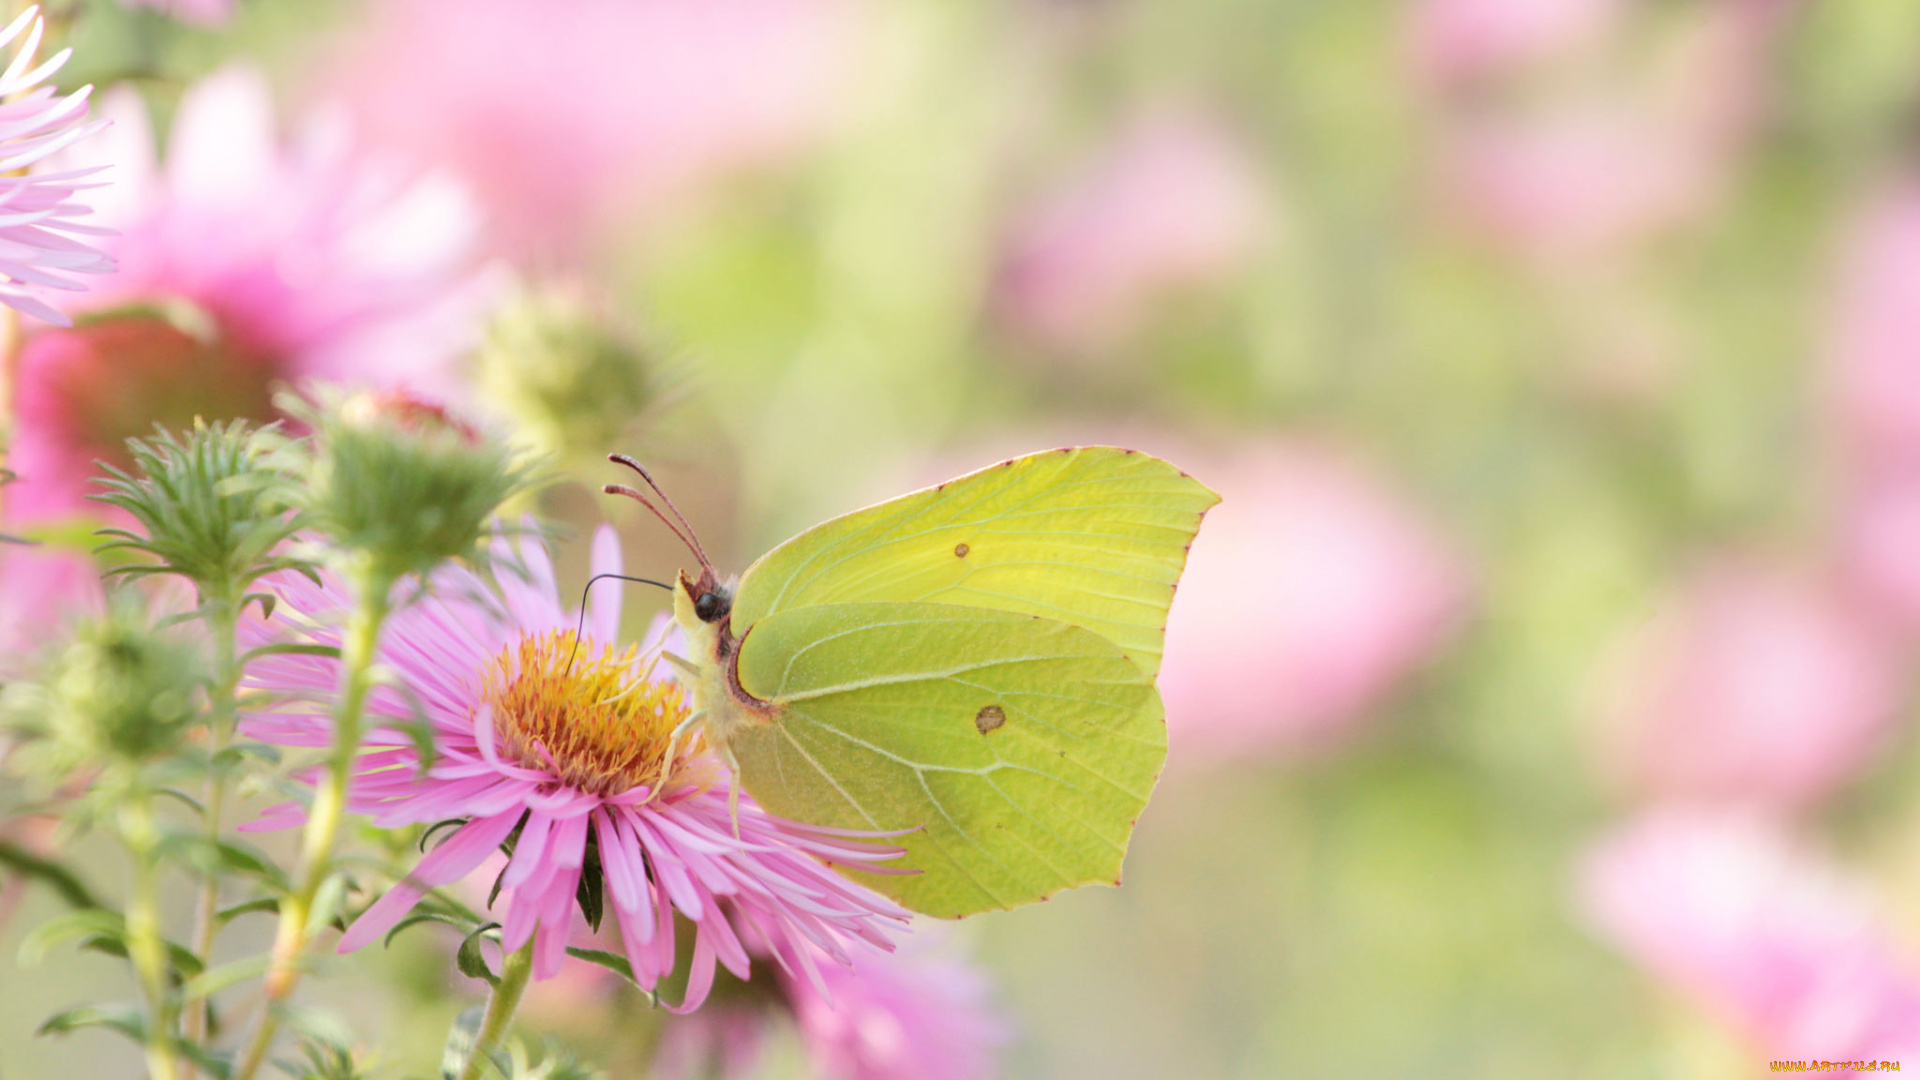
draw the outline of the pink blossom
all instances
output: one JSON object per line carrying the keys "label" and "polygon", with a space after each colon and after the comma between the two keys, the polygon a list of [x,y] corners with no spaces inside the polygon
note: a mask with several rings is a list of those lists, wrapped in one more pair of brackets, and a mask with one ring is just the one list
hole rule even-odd
{"label": "pink blossom", "polygon": [[1614,667],[1606,671],[1605,706],[1615,766],[1637,790],[1677,796],[1796,805],[1816,801],[1858,775],[1892,734],[1900,698],[1900,670],[1888,644],[1831,590],[1778,568],[1736,561],[1705,569],[1627,642]]}
{"label": "pink blossom", "polygon": [[1718,173],[1710,149],[1666,128],[1659,122],[1609,104],[1522,120],[1505,119],[1471,125],[1454,137],[1447,168],[1450,187],[1472,219],[1497,239],[1548,265],[1592,259],[1622,242],[1640,238],[1694,216],[1710,203]]}
{"label": "pink blossom", "polygon": [[1474,109],[1445,125],[1440,170],[1444,189],[1469,222],[1536,263],[1554,268],[1601,260],[1666,231],[1698,221],[1718,203],[1763,113],[1774,44],[1790,3],[1785,0],[1734,0],[1705,6],[1675,33],[1665,53],[1648,52],[1542,104]]}
{"label": "pink blossom", "polygon": [[90,558],[72,551],[0,542],[0,679],[19,676],[48,643],[56,639],[60,625],[102,609],[103,601],[98,571]]}
{"label": "pink blossom", "polygon": [[1854,599],[1864,611],[1894,631],[1910,637],[1920,631],[1920,525],[1920,470],[1872,470],[1850,479],[1839,521],[1837,560]]}
{"label": "pink blossom", "polygon": [[371,23],[342,58],[331,83],[378,138],[451,168],[479,187],[508,245],[522,252],[576,254],[607,223],[632,222],[693,183],[787,158],[822,133],[847,61],[848,8],[837,0],[552,0],[535,6],[510,0],[392,0],[377,6]]}
{"label": "pink blossom", "polygon": [[1003,317],[1020,333],[1047,347],[1070,355],[1110,351],[1138,330],[1156,302],[1179,290],[1215,285],[1244,269],[1258,249],[1269,220],[1264,182],[1249,152],[1235,134],[1214,121],[1192,114],[1162,114],[1141,119],[1098,159],[1023,214],[1016,223],[996,292]]}
{"label": "pink blossom", "polygon": [[816,1073],[839,1080],[981,1080],[993,1073],[995,1050],[1010,1038],[1007,1025],[990,1006],[990,987],[980,971],[960,961],[921,950],[891,954],[867,949],[858,951],[851,966],[822,968],[826,993],[787,975],[783,980]]}
{"label": "pink blossom", "polygon": [[[535,978],[552,979],[563,967],[589,838],[596,841],[608,902],[636,980],[649,989],[675,968],[675,914],[695,926],[689,982],[680,1009],[692,1010],[708,996],[718,963],[739,979],[750,978],[749,942],[761,942],[781,966],[825,992],[821,964],[850,964],[855,946],[888,948],[908,913],[833,870],[829,863],[883,872],[875,863],[902,854],[858,834],[776,819],[743,794],[732,817],[726,776],[696,735],[673,737],[689,708],[679,687],[655,671],[658,650],[615,652],[619,592],[596,592],[583,639],[574,635],[575,618],[557,598],[552,567],[542,545],[496,542],[498,593],[466,569],[443,568],[428,591],[392,615],[378,658],[422,704],[432,725],[437,757],[423,778],[411,735],[389,725],[367,736],[348,802],[383,829],[455,819],[465,820],[352,924],[339,944],[344,952],[378,940],[419,902],[425,890],[454,882],[475,870],[511,836],[517,840],[503,875],[503,948],[512,951],[535,942]],[[313,628],[313,639],[334,644],[348,601],[334,582],[317,585],[297,576],[276,586],[283,608]],[[279,655],[251,667],[250,683],[264,690],[323,696],[337,683],[337,660]],[[284,746],[324,746],[332,741],[330,717],[310,711],[250,716],[243,729],[252,737]],[[411,715],[407,697],[383,687],[368,707],[377,719],[393,726]],[[594,543],[595,572],[618,572],[618,545],[605,529]],[[271,810],[251,828],[283,827],[298,822],[303,812],[291,802]]]}
{"label": "pink blossom", "polygon": [[234,11],[234,0],[120,0],[127,7],[146,7],[161,11],[183,21],[208,26],[221,26],[231,19]]}
{"label": "pink blossom", "polygon": [[1222,494],[1194,543],[1168,619],[1165,661],[1159,678],[1176,756],[1197,751],[1220,753],[1274,748],[1297,753],[1337,741],[1400,681],[1439,651],[1459,621],[1468,593],[1467,575],[1460,560],[1420,511],[1380,479],[1322,447],[1273,443],[1222,462],[1180,461]]}
{"label": "pink blossom", "polygon": [[1420,79],[1429,85],[1445,86],[1503,74],[1551,60],[1605,38],[1623,12],[1624,0],[1416,0],[1411,9],[1410,39],[1413,64]]}
{"label": "pink blossom", "polygon": [[109,245],[122,269],[106,286],[68,304],[69,311],[139,308],[71,331],[43,333],[30,340],[19,357],[13,468],[23,479],[9,494],[9,521],[78,512],[95,458],[116,459],[124,438],[149,434],[154,421],[182,427],[195,416],[268,418],[270,385],[313,377],[411,388],[445,396],[456,392],[452,363],[476,330],[481,308],[467,257],[474,237],[471,209],[447,182],[407,177],[352,149],[340,125],[319,119],[288,146],[276,139],[268,88],[257,70],[230,67],[189,89],[178,110],[164,171],[156,165],[144,104],[130,91],[114,91],[102,104],[117,126],[84,151],[114,163],[122,176],[100,213],[123,230]]}
{"label": "pink blossom", "polygon": [[63,50],[38,66],[33,65],[45,28],[36,6],[23,12],[0,32],[0,47],[20,43],[0,82],[0,172],[0,303],[46,322],[67,326],[71,320],[33,293],[33,287],[83,292],[87,287],[71,275],[111,273],[113,260],[75,237],[97,237],[107,230],[76,220],[89,215],[91,209],[75,200],[79,191],[102,186],[98,168],[55,168],[52,157],[107,127],[107,120],[86,122],[91,85],[61,98],[53,86],[41,84],[66,63],[72,50]]}
{"label": "pink blossom", "polygon": [[751,1075],[762,1056],[777,1019],[777,1010],[785,1008],[777,991],[766,989],[767,983],[742,984],[726,997],[716,996],[698,1011],[665,1023],[649,1074],[664,1080],[703,1080],[708,1077],[739,1077]]}
{"label": "pink blossom", "polygon": [[1850,228],[1842,264],[1829,359],[1837,417],[1853,449],[1868,460],[1892,460],[1920,465],[1920,178],[1911,178],[1872,200]]}
{"label": "pink blossom", "polygon": [[758,1060],[777,1021],[792,1016],[817,1076],[827,1080],[979,1080],[992,1074],[996,1050],[1009,1040],[1009,1026],[991,1002],[991,988],[983,973],[954,954],[945,940],[918,932],[897,953],[857,949],[849,966],[822,965],[823,988],[784,973],[778,979],[726,985],[701,1012],[667,1022],[652,1073],[668,1080],[747,1075]]}
{"label": "pink blossom", "polygon": [[1868,885],[1798,844],[1775,823],[1757,816],[1668,809],[1651,813],[1603,838],[1583,861],[1579,878],[1581,905],[1602,935],[1655,976],[1670,983],[1755,1043],[1766,1059],[1913,1060],[1920,1055],[1920,967],[1887,925]]}

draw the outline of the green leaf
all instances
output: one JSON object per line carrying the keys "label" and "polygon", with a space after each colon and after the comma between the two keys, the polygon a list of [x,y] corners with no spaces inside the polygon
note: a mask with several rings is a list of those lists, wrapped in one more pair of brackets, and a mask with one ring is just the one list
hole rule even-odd
{"label": "green leaf", "polygon": [[443,1080],[455,1080],[461,1073],[478,1040],[479,1033],[484,1022],[484,1009],[476,1005],[462,1011],[450,1027],[443,1052],[441,1074]]}
{"label": "green leaf", "polygon": [[53,947],[69,941],[100,937],[116,940],[124,936],[124,919],[120,913],[100,908],[90,908],[71,912],[52,918],[38,926],[22,940],[17,960],[22,967],[38,966]]}
{"label": "green leaf", "polygon": [[276,891],[285,892],[292,887],[284,870],[275,863],[271,857],[251,843],[235,838],[225,838],[215,841],[201,835],[176,833],[161,843],[160,852],[165,856],[177,859],[202,874],[230,873],[258,878]]}
{"label": "green leaf", "polygon": [[262,657],[277,655],[306,655],[337,659],[341,656],[339,647],[315,644],[293,643],[277,643],[253,648],[240,656],[240,663],[244,665]]}
{"label": "green leaf", "polygon": [[268,897],[247,901],[221,910],[216,913],[216,922],[223,925],[244,914],[263,912],[277,913],[279,908],[278,898]]}
{"label": "green leaf", "polygon": [[401,931],[425,922],[436,922],[451,926],[465,933],[471,931],[473,924],[450,915],[437,912],[422,912],[416,911],[398,922],[384,937],[382,944],[389,947],[392,941]]}
{"label": "green leaf", "polygon": [[349,878],[343,873],[334,873],[325,880],[316,894],[312,910],[308,918],[307,933],[310,937],[317,934],[330,924],[344,929],[340,914],[349,885]]}
{"label": "green leaf", "polygon": [[174,1043],[179,1052],[218,1080],[228,1080],[232,1072],[232,1061],[230,1055],[219,1053],[189,1041],[181,1040]]}
{"label": "green leaf", "polygon": [[36,1030],[36,1035],[62,1035],[88,1027],[104,1027],[122,1034],[138,1044],[144,1045],[146,1038],[146,1025],[144,1013],[139,1007],[127,1004],[80,1006],[57,1014],[44,1021]]}
{"label": "green leaf", "polygon": [[193,1002],[244,980],[264,975],[272,959],[267,955],[258,955],[235,961],[207,970],[187,981],[181,989],[181,999],[183,1003]]}
{"label": "green leaf", "polygon": [[456,963],[459,971],[470,978],[483,979],[491,986],[497,986],[499,981],[485,962],[481,944],[488,934],[499,929],[499,923],[487,923],[469,933],[463,940],[456,953]]}
{"label": "green leaf", "polygon": [[[190,978],[200,973],[204,966],[203,961],[184,945],[170,941],[165,944],[169,957],[178,977]],[[124,959],[130,956],[123,936],[109,936],[103,935],[85,940],[79,945],[81,949],[98,952]]]}
{"label": "green leaf", "polygon": [[175,788],[167,787],[158,789],[155,793],[161,795],[165,795],[174,799],[193,809],[196,813],[204,815],[205,809],[203,804],[197,799],[190,795]]}
{"label": "green leaf", "polygon": [[[568,946],[567,951],[570,956],[602,967],[614,972],[636,986],[639,986],[629,962],[624,956],[608,951]],[[642,988],[651,1003],[654,999],[653,993]]]}
{"label": "green leaf", "polygon": [[100,906],[93,893],[76,874],[52,860],[41,857],[10,841],[0,840],[0,864],[23,876],[43,882],[57,893],[70,905],[77,908],[94,908]]}

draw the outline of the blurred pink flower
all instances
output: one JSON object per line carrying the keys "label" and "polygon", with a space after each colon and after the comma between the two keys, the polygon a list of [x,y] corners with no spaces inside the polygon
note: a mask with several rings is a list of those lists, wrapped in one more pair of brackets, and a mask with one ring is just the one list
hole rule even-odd
{"label": "blurred pink flower", "polygon": [[783,982],[817,1074],[837,1080],[982,1080],[993,1073],[995,1051],[1011,1037],[1008,1026],[991,1007],[989,982],[977,969],[963,962],[911,946],[893,954],[861,949],[851,967],[821,965],[827,994],[782,972]]}
{"label": "blurred pink flower", "polygon": [[99,611],[104,603],[97,569],[91,558],[73,551],[0,542],[0,680],[22,675],[29,664],[49,642],[55,640],[60,626],[83,615]]}
{"label": "blurred pink flower", "polygon": [[1425,84],[1442,87],[1510,73],[1563,55],[1606,37],[1621,15],[1627,0],[1416,0],[1411,9],[1410,44],[1415,73]]}
{"label": "blurred pink flower", "polygon": [[1606,104],[1538,118],[1502,120],[1471,125],[1454,137],[1447,181],[1469,215],[1493,237],[1542,263],[1554,265],[1585,260],[1691,217],[1710,204],[1717,175],[1711,148],[1665,128],[1663,122]]}
{"label": "blurred pink flower", "polygon": [[406,387],[442,397],[458,394],[452,363],[477,332],[482,303],[469,257],[475,235],[471,208],[448,182],[404,176],[352,149],[341,126],[322,117],[290,146],[276,140],[269,90],[257,70],[230,67],[189,89],[177,112],[165,170],[158,169],[144,105],[132,90],[115,90],[102,104],[115,129],[72,155],[75,162],[97,156],[115,164],[121,177],[101,205],[101,216],[123,230],[109,245],[121,267],[105,286],[69,304],[69,310],[130,309],[72,330],[32,337],[19,356],[16,440],[10,465],[23,479],[7,492],[9,521],[77,512],[94,458],[117,458],[124,438],[148,434],[154,421],[181,427],[195,416],[267,418],[271,384],[314,377]]}
{"label": "blurred pink flower", "polygon": [[1630,54],[1636,62],[1605,73],[1565,97],[1522,107],[1498,98],[1494,107],[1469,110],[1444,132],[1440,165],[1443,187],[1466,217],[1494,238],[1541,265],[1555,267],[1597,260],[1675,227],[1693,223],[1712,210],[1732,181],[1734,168],[1762,118],[1777,32],[1793,4],[1788,0],[1723,0],[1699,7],[1659,48]]}
{"label": "blurred pink flower", "polygon": [[481,191],[506,242],[521,252],[572,254],[591,245],[597,227],[630,222],[691,183],[785,158],[823,132],[848,55],[849,8],[838,0],[552,0],[536,6],[511,0],[393,0],[376,6],[370,26],[356,36],[331,80],[373,135],[458,171]]}
{"label": "blurred pink flower", "polygon": [[819,987],[782,969],[777,979],[722,983],[700,1012],[667,1021],[652,1072],[666,1080],[748,1075],[759,1057],[774,1026],[784,1014],[792,1015],[816,1075],[826,1080],[982,1080],[993,1073],[996,1051],[1010,1039],[1010,1028],[991,1003],[991,987],[981,971],[951,954],[944,941],[929,947],[925,925],[891,954],[868,948],[855,951],[852,966],[817,964],[825,984]]}
{"label": "blurred pink flower", "polygon": [[1798,845],[1776,825],[1760,817],[1666,810],[1650,814],[1602,839],[1583,860],[1579,876],[1580,903],[1601,934],[1656,977],[1668,981],[1755,1043],[1767,1058],[1841,1060],[1920,1058],[1920,969],[1884,923],[1869,888]]}
{"label": "blurred pink flower", "polygon": [[67,326],[70,319],[33,294],[32,286],[82,292],[86,287],[71,275],[111,273],[114,261],[74,236],[100,236],[107,230],[75,220],[90,215],[89,207],[76,201],[78,191],[101,186],[107,181],[95,179],[98,168],[55,168],[50,158],[108,126],[107,120],[86,121],[91,85],[61,98],[53,85],[39,85],[64,65],[72,50],[64,49],[38,66],[33,65],[45,28],[36,8],[29,8],[0,31],[0,47],[20,42],[0,80],[0,180],[0,303],[43,321]]}
{"label": "blurred pink flower", "polygon": [[1388,485],[1322,447],[1280,444],[1253,449],[1227,462],[1178,461],[1223,495],[1200,529],[1168,618],[1165,661],[1160,677],[1176,757],[1195,751],[1226,753],[1265,749],[1305,752],[1340,739],[1405,676],[1438,653],[1456,627],[1469,597],[1468,574],[1460,559],[1419,511]]}
{"label": "blurred pink flower", "polygon": [[1163,113],[1138,122],[1098,159],[1017,219],[996,289],[1002,315],[1015,329],[1043,346],[1070,354],[1100,353],[1121,344],[1141,327],[1156,301],[1177,290],[1216,284],[1243,269],[1256,252],[1269,222],[1264,181],[1250,153],[1233,132],[1205,117]]}
{"label": "blurred pink flower", "polygon": [[1613,763],[1631,788],[1663,795],[1787,805],[1815,802],[1858,775],[1890,737],[1900,702],[1900,668],[1891,646],[1835,594],[1780,569],[1731,560],[1702,572],[1648,625],[1633,634],[1605,676],[1603,706]]}
{"label": "blurred pink flower", "polygon": [[1850,478],[1839,525],[1838,561],[1856,603],[1887,627],[1907,637],[1920,633],[1920,469],[1904,470],[1868,470],[1864,475]]}
{"label": "blurred pink flower", "polygon": [[715,996],[695,1012],[665,1022],[648,1075],[665,1080],[703,1080],[710,1077],[742,1077],[751,1075],[762,1054],[775,1021],[774,1009],[782,1004],[757,989],[764,983],[739,984],[728,996]]}
{"label": "blurred pink flower", "polygon": [[1920,177],[1913,177],[1871,201],[1850,228],[1843,256],[1829,358],[1837,418],[1854,451],[1870,461],[1896,460],[1920,467]]}
{"label": "blurred pink flower", "polygon": [[143,7],[156,9],[183,21],[208,26],[222,25],[230,20],[234,12],[235,0],[121,0],[123,5],[130,8]]}

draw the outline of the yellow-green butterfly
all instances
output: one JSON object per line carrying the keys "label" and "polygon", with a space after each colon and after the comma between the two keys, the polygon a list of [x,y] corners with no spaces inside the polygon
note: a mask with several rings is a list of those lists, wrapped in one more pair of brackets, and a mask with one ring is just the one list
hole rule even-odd
{"label": "yellow-green butterfly", "polygon": [[694,656],[682,659],[698,723],[746,789],[769,812],[810,823],[861,830],[912,830],[898,839],[918,874],[861,879],[915,911],[947,918],[1017,906],[1084,883],[1117,883],[1128,840],[1166,758],[1165,718],[1155,684],[1166,614],[1201,516],[1219,497],[1165,461],[1125,449],[1081,446],[1022,457],[825,522],[776,547],[751,565],[736,584],[721,581],[685,522],[639,463],[621,455],[674,515],[671,519],[635,488],[609,484],[607,491],[637,498],[679,534],[701,563],[698,577],[680,573],[674,611]]}

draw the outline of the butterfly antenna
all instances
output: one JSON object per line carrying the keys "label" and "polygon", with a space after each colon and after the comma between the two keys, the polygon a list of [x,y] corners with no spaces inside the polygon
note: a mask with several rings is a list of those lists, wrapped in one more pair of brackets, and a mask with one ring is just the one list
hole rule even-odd
{"label": "butterfly antenna", "polygon": [[[697,535],[687,520],[664,490],[639,461],[625,454],[614,453],[609,455],[609,460],[627,466],[636,472],[678,521],[680,528],[673,530],[697,557],[704,571],[712,572],[712,565],[698,539]],[[660,511],[631,489],[619,493],[632,495],[644,503],[672,529],[673,525]],[[607,491],[612,494],[614,485],[609,485]]]}
{"label": "butterfly antenna", "polygon": [[602,573],[591,576],[583,588],[582,601],[573,644],[564,673],[570,674],[584,630],[584,622],[586,614],[586,604],[592,585],[604,579],[615,579],[633,583],[653,585],[671,592],[673,587],[661,581],[613,573]]}

